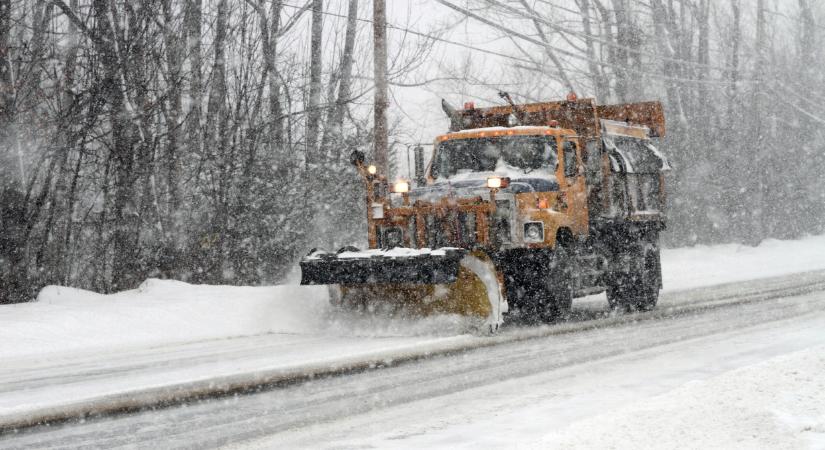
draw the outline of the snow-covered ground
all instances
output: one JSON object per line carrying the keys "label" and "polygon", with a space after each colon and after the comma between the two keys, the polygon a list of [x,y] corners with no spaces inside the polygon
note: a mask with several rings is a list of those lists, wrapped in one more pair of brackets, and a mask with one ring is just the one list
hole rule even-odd
{"label": "snow-covered ground", "polygon": [[175,281],[149,279],[137,289],[109,295],[103,295],[67,287],[50,286],[43,289],[35,302],[0,307],[0,359],[48,353],[101,350],[117,350],[129,347],[154,345],[266,333],[299,333],[317,329],[327,304],[325,288],[293,286],[257,287],[197,286]]}
{"label": "snow-covered ground", "polygon": [[667,393],[641,401],[619,410],[593,416],[544,437],[530,446],[537,448],[589,449],[598,448],[628,449],[683,448],[769,448],[774,449],[825,448],[825,347],[819,346],[770,359],[703,380],[691,381]]}
{"label": "snow-covered ground", "polygon": [[[761,306],[747,305],[708,315],[690,316],[670,321],[654,321],[616,329],[600,329],[538,342],[528,351],[519,346],[492,350],[478,356],[490,360],[485,368],[452,376],[466,379],[463,389],[448,390],[431,381],[442,394],[434,396],[419,384],[422,393],[415,401],[394,405],[392,392],[368,392],[382,404],[391,405],[328,423],[289,430],[238,447],[264,450],[279,442],[283,447],[320,448],[438,448],[657,449],[661,448],[698,449],[820,448],[825,422],[821,371],[825,354],[825,312],[759,324],[778,311],[763,311]],[[433,371],[448,383],[451,370],[436,362],[418,368]],[[508,378],[500,373],[520,373],[528,364],[522,352],[535,361],[535,371],[531,375]],[[375,383],[371,377],[352,384],[356,386]],[[393,371],[391,375],[403,383],[408,380]],[[311,389],[302,394],[318,402]],[[508,367],[495,373],[499,361]],[[487,376],[501,381],[485,384]],[[335,410],[338,406],[331,400],[327,408]],[[610,357],[596,357],[600,350]],[[275,395],[266,400],[277,404]],[[821,293],[815,295],[821,302],[825,297]],[[686,340],[686,333],[696,333]]]}
{"label": "snow-covered ground", "polygon": [[[310,334],[321,332],[330,334],[391,336],[433,334],[443,335],[458,332],[461,324],[449,317],[433,318],[417,322],[364,320],[342,322],[328,313],[328,291],[323,287],[286,285],[267,287],[197,286],[175,281],[149,279],[136,289],[107,296],[68,287],[49,286],[43,289],[36,302],[0,307],[0,359],[6,358],[78,351],[112,350],[270,333],[293,334]],[[662,254],[664,292],[815,270],[825,269],[825,236],[815,236],[796,241],[766,241],[756,248],[737,245],[705,246],[664,250]]]}
{"label": "snow-covered ground", "polygon": [[[196,286],[174,281],[148,280],[137,289],[108,296],[54,285],[41,291],[37,302],[0,307],[0,419],[93,401],[110,395],[129,400],[141,390],[168,389],[185,382],[211,384],[213,380],[326,365],[330,368],[368,357],[383,362],[408,352],[476,344],[484,338],[462,335],[463,325],[457,318],[444,316],[412,321],[382,317],[343,317],[329,311],[326,288],[289,285],[260,287]],[[705,343],[703,356],[691,361],[715,365],[698,376],[699,384],[675,369],[699,350],[691,349],[656,359],[662,368],[653,389],[623,384],[604,376],[593,383],[619,383],[604,394],[615,401],[602,411],[610,420],[576,404],[576,409],[590,412],[561,422],[565,426],[554,430],[527,427],[516,442],[541,447],[601,446],[615,435],[622,437],[608,446],[658,445],[634,437],[640,416],[660,429],[679,428],[683,421],[718,416],[719,433],[730,431],[731,421],[764,428],[752,440],[734,441],[732,446],[749,447],[748,443],[774,443],[762,438],[766,430],[816,446],[825,415],[810,403],[820,401],[821,382],[805,374],[822,369],[823,348],[767,363],[785,374],[773,376],[789,384],[780,391],[781,381],[751,379],[746,366],[805,348],[825,344],[825,314],[819,314],[800,332],[791,322],[769,334],[747,335],[724,351]],[[737,295],[751,286],[755,294],[775,285],[756,282],[704,294],[687,289],[825,269],[825,235],[794,241],[769,241],[756,248],[732,245],[663,250],[664,285],[663,309]],[[404,446],[445,445],[465,428],[471,434],[490,426],[488,415],[460,414],[459,427],[444,425],[445,430],[404,431],[426,434],[427,438],[404,438]],[[738,312],[692,318],[696,325],[675,321],[683,329],[674,335],[681,340],[697,329],[737,329],[733,324],[709,325],[706,321],[731,320]],[[705,399],[719,382],[728,397],[711,405],[686,402],[706,383]],[[574,374],[581,392],[569,394],[567,401],[598,401],[585,373]],[[794,306],[773,305],[768,308],[790,308],[792,314],[820,313],[820,293]],[[723,380],[740,378],[763,395],[749,404],[745,390],[738,393]],[[526,404],[523,398],[517,409],[500,413],[517,429]],[[752,312],[765,317],[741,318],[746,328],[774,316],[759,305]],[[602,295],[579,302],[581,314],[605,303]],[[395,446],[392,435],[376,440],[355,440],[356,445]],[[604,425],[583,442],[575,427],[591,427],[596,423]],[[647,335],[640,326],[637,334],[657,343],[668,331]],[[551,392],[536,392],[534,397],[557,403],[559,399]],[[772,416],[757,407],[763,400],[775,406]],[[502,343],[514,332],[530,335],[531,330],[505,330]],[[444,413],[455,410],[450,399],[444,398]],[[678,400],[678,414],[664,414]],[[646,376],[627,369],[621,377]],[[739,358],[737,366],[725,363],[727,357]],[[652,365],[646,361],[639,370],[649,371]],[[744,439],[735,427],[732,439]],[[481,439],[492,446],[503,442]],[[537,413],[550,417],[546,407]],[[683,442],[674,435],[671,444]],[[511,381],[519,386],[522,377]],[[625,397],[614,395],[619,388]]]}
{"label": "snow-covered ground", "polygon": [[825,268],[825,236],[814,236],[794,241],[765,240],[757,247],[734,244],[711,246],[698,246],[675,249],[662,250],[663,282],[665,291],[681,290],[730,282],[743,281],[820,269]]}

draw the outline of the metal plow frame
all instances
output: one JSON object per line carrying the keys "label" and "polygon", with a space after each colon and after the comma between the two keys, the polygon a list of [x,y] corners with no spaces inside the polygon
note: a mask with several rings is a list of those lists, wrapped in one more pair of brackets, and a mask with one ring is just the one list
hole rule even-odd
{"label": "metal plow frame", "polygon": [[460,249],[445,249],[442,254],[423,254],[411,256],[392,256],[378,255],[362,257],[344,257],[334,254],[322,254],[305,258],[300,263],[302,274],[301,285],[312,285],[337,284],[343,285],[362,284],[433,284],[452,283],[456,281],[460,261],[467,251]]}

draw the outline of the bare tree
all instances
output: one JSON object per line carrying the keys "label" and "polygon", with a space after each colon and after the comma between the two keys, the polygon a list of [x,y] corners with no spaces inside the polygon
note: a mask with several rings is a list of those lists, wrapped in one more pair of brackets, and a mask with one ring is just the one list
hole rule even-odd
{"label": "bare tree", "polygon": [[386,174],[389,170],[386,110],[388,106],[387,85],[387,50],[386,27],[386,8],[384,0],[373,0],[373,35],[374,55],[373,59],[375,88],[374,109],[374,156],[377,166],[381,172]]}
{"label": "bare tree", "polygon": [[[337,82],[337,95],[332,106],[328,110],[326,131],[323,138],[321,148],[328,152],[340,153],[340,146],[342,142],[344,117],[351,100],[352,80],[352,73],[354,58],[355,40],[357,29],[358,0],[349,0],[346,30],[343,50],[338,73],[334,78]],[[337,154],[328,156],[341,156]]]}
{"label": "bare tree", "polygon": [[306,146],[308,161],[318,164],[318,138],[320,127],[321,111],[320,107],[322,84],[322,60],[323,0],[312,0],[312,25],[311,36],[309,89],[307,107]]}

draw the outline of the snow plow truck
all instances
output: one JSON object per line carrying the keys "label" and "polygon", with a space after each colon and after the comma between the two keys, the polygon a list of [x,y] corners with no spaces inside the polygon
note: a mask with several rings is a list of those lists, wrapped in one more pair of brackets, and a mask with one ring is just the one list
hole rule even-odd
{"label": "snow plow truck", "polygon": [[468,316],[477,328],[494,333],[509,315],[528,322],[549,322],[567,314],[575,297],[605,292],[610,306],[624,311],[654,309],[662,283],[658,234],[666,227],[664,173],[670,169],[666,158],[654,145],[654,140],[665,135],[664,113],[659,101],[599,106],[594,99],[579,99],[572,93],[563,101],[516,105],[506,93],[500,93],[508,104],[478,109],[472,102],[458,110],[442,100],[442,106],[451,123],[449,132],[436,138],[429,163],[425,167],[422,147],[415,151],[415,180],[391,180],[365,161],[364,154],[356,150],[350,157],[365,183],[369,249],[347,247],[331,253],[315,249],[301,260],[302,284],[333,286],[332,304],[342,308],[373,311],[376,307],[422,314],[447,313]]}

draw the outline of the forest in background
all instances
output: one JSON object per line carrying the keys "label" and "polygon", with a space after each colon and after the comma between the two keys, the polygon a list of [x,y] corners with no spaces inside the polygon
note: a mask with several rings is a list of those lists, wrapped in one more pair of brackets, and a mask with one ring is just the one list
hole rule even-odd
{"label": "forest in background", "polygon": [[[215,284],[255,284],[279,282],[311,247],[364,244],[363,187],[347,159],[353,149],[372,152],[372,4],[366,0],[0,0],[0,302],[27,301],[45,284],[58,284],[108,292],[133,288],[149,276]],[[496,104],[497,89],[509,90],[518,102],[562,98],[570,90],[606,103],[662,99],[668,120],[668,136],[660,143],[675,168],[669,176],[669,229],[664,238],[669,246],[732,242],[754,245],[766,238],[792,238],[825,232],[825,106],[825,8],[812,0],[431,0],[436,9],[411,13],[406,23],[389,23],[388,64],[391,92],[418,86],[458,102],[470,98]],[[411,125],[399,114],[391,114],[390,143],[403,160]],[[467,44],[451,38],[451,29],[470,28],[496,45]],[[413,23],[416,15],[438,15],[425,26]],[[390,95],[390,111],[403,108]],[[449,58],[435,48],[452,47]]]}

